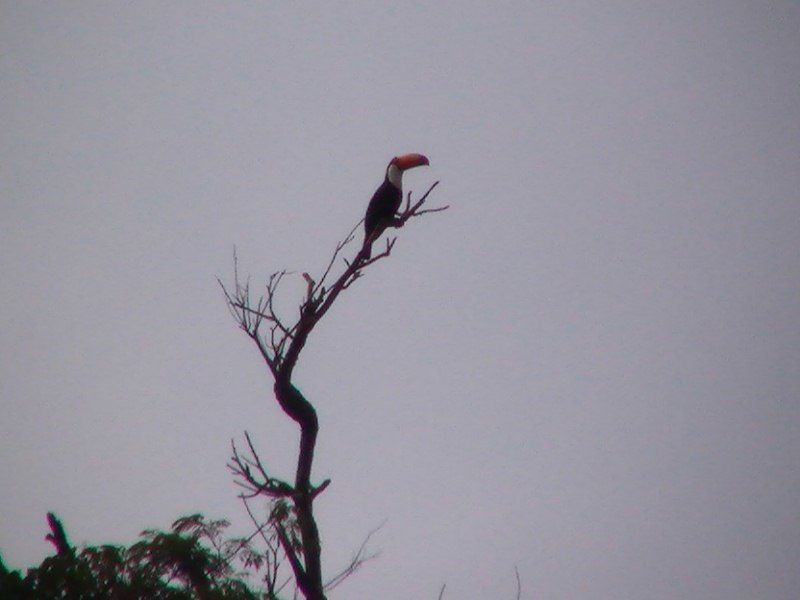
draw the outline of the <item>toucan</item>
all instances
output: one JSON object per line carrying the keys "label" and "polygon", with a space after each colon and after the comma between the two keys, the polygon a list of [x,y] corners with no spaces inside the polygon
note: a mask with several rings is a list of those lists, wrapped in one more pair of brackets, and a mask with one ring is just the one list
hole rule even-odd
{"label": "toucan", "polygon": [[411,153],[395,157],[390,161],[386,169],[385,179],[372,196],[368,206],[365,219],[364,258],[368,259],[371,255],[371,245],[387,227],[396,223],[397,219],[396,215],[402,203],[402,174],[409,169],[429,164],[428,158],[422,154]]}

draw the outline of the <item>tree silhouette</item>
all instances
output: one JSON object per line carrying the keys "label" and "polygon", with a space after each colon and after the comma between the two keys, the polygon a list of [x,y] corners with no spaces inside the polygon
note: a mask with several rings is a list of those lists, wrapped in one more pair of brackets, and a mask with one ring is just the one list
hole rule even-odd
{"label": "tree silhouette", "polygon": [[24,578],[19,572],[9,570],[0,560],[0,597],[4,600],[51,600],[55,598],[90,600],[237,600],[278,599],[267,587],[265,595],[254,591],[248,582],[248,576],[268,570],[271,557],[252,546],[252,537],[243,539],[223,539],[223,533],[229,522],[222,520],[207,520],[201,515],[190,515],[176,520],[170,531],[145,530],[141,535],[141,540],[130,547],[108,545],[84,547],[80,552],[68,545],[63,525],[52,513],[47,513],[51,532],[45,537],[56,546],[56,555],[45,558],[39,566],[30,569]]}
{"label": "tree silhouette", "polygon": [[[257,452],[248,432],[243,433],[248,448],[242,453],[232,440],[232,455],[228,465],[243,491],[240,497],[256,529],[248,537],[227,539],[222,536],[229,523],[223,520],[208,520],[196,513],[176,520],[168,531],[144,530],[139,541],[128,547],[111,545],[89,546],[79,550],[70,545],[63,523],[52,513],[46,514],[50,530],[45,539],[53,544],[56,552],[23,575],[7,568],[0,558],[0,599],[5,600],[49,600],[56,598],[135,600],[276,600],[293,581],[295,599],[299,593],[308,600],[325,600],[325,592],[337,586],[374,555],[366,554],[366,544],[377,529],[369,533],[347,566],[323,581],[319,532],[313,513],[314,500],[331,483],[328,478],[318,485],[310,483],[318,425],[316,410],[292,382],[293,371],[312,331],[342,292],[360,278],[366,268],[390,255],[397,238],[388,239],[382,252],[370,257],[370,248],[380,232],[366,239],[352,260],[342,258],[343,251],[354,239],[360,221],[337,247],[318,280],[303,272],[307,288],[299,307],[299,317],[290,325],[274,309],[275,299],[287,271],[276,272],[267,281],[265,294],[252,302],[249,281],[241,282],[234,253],[234,287],[230,290],[220,282],[230,310],[239,326],[255,343],[274,380],[273,388],[276,400],[285,413],[300,426],[300,438],[294,482],[290,483],[271,475]],[[436,181],[419,200],[412,204],[409,192],[404,208],[389,226],[393,228],[403,227],[411,218],[449,208],[421,209],[436,185]],[[268,499],[267,518],[259,519],[248,504],[256,496]],[[344,266],[341,273],[329,283],[341,257]],[[282,568],[288,562],[292,574],[283,575]],[[254,581],[260,581],[261,589],[254,588]]]}
{"label": "tree silhouette", "polygon": [[[370,257],[370,248],[377,234],[367,239],[351,262],[343,258],[344,268],[340,275],[328,285],[343,250],[354,240],[360,221],[337,246],[321,276],[315,279],[307,273],[303,273],[307,288],[299,307],[299,316],[291,325],[275,310],[275,298],[288,271],[274,272],[265,285],[266,292],[254,300],[251,296],[250,283],[239,278],[237,257],[234,253],[234,286],[230,290],[220,281],[231,313],[239,326],[256,345],[274,380],[273,390],[279,406],[300,427],[300,441],[294,483],[282,480],[269,473],[246,431],[247,452],[243,455],[232,441],[232,456],[229,464],[238,484],[244,488],[243,501],[260,495],[273,502],[269,522],[291,567],[297,587],[307,600],[325,600],[325,590],[341,580],[342,573],[325,583],[322,576],[320,538],[313,510],[314,499],[331,483],[328,478],[318,485],[311,484],[311,473],[319,424],[314,407],[293,383],[292,376],[301,353],[315,327],[328,311],[341,293],[361,277],[366,268],[390,255],[397,238],[388,239],[382,252]],[[435,182],[419,200],[412,204],[410,191],[407,196],[405,206],[390,226],[394,228],[403,227],[411,218],[449,208],[421,209],[429,195],[439,183]],[[352,573],[364,560],[361,556],[343,572]]]}

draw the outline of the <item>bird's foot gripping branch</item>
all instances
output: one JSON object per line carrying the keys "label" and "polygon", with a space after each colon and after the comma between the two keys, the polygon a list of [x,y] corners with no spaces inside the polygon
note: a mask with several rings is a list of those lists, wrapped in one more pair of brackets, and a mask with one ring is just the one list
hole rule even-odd
{"label": "bird's foot gripping branch", "polygon": [[[310,482],[318,427],[317,415],[313,406],[292,383],[292,374],[310,334],[341,293],[360,277],[364,269],[391,254],[396,238],[387,239],[384,250],[373,256],[370,247],[386,229],[403,227],[410,219],[424,214],[446,210],[448,206],[423,210],[426,201],[439,182],[434,182],[421,198],[414,203],[409,192],[403,210],[399,211],[402,201],[401,178],[403,170],[428,163],[428,159],[418,154],[398,156],[390,162],[384,184],[375,193],[367,211],[364,243],[351,260],[342,258],[343,251],[354,240],[360,221],[337,246],[325,269],[317,279],[303,272],[307,287],[299,306],[299,314],[293,321],[277,313],[275,302],[281,283],[288,274],[285,270],[274,273],[268,280],[265,293],[256,299],[251,297],[249,281],[239,278],[237,257],[234,251],[234,286],[230,290],[219,280],[230,311],[238,325],[256,345],[273,378],[275,397],[282,410],[300,427],[300,441],[294,483],[289,483],[270,474],[255,449],[249,434],[244,432],[249,452],[242,454],[232,440],[232,456],[228,466],[244,491],[240,496],[259,530],[269,529],[276,535],[291,570],[297,588],[307,600],[324,600],[326,591],[354,572],[369,557],[364,555],[364,544],[346,568],[325,582],[322,575],[320,538],[313,512],[314,499],[331,483],[328,479],[316,486]],[[267,497],[271,504],[270,516],[265,523],[258,522],[246,502],[257,496]],[[335,268],[343,262],[343,271],[331,282]],[[380,192],[388,182],[390,195]]]}

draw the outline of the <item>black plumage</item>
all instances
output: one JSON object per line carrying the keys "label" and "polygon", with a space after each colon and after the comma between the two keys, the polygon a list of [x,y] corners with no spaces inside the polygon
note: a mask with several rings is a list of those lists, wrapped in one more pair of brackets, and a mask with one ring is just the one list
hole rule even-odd
{"label": "black plumage", "polygon": [[364,258],[369,258],[371,254],[371,242],[375,241],[389,225],[393,223],[402,202],[402,191],[390,182],[387,177],[373,195],[368,206],[365,219],[365,245],[367,249]]}

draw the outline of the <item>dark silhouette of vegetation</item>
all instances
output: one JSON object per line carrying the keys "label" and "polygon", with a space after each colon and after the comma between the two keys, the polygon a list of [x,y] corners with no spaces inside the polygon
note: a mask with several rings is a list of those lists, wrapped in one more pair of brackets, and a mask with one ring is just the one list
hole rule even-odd
{"label": "dark silhouette of vegetation", "polygon": [[[234,288],[229,290],[220,282],[230,310],[238,325],[256,345],[273,379],[274,396],[281,408],[300,427],[300,441],[294,479],[291,483],[276,477],[268,471],[246,431],[247,450],[242,453],[232,441],[232,457],[228,465],[243,491],[240,497],[255,529],[249,537],[226,539],[222,536],[229,523],[223,520],[210,521],[198,514],[179,518],[168,531],[145,530],[138,541],[129,547],[110,545],[88,546],[78,550],[70,545],[63,523],[50,512],[47,516],[50,532],[46,537],[57,552],[23,574],[8,569],[0,559],[0,600],[80,599],[159,600],[278,600],[281,593],[310,600],[326,600],[326,591],[333,589],[375,555],[366,553],[366,544],[377,529],[369,532],[349,564],[327,579],[323,578],[320,537],[313,511],[314,500],[331,483],[328,478],[318,485],[312,484],[311,473],[319,424],[315,409],[293,383],[293,371],[313,329],[333,305],[339,294],[361,277],[365,268],[390,255],[396,239],[388,239],[382,252],[372,256],[369,250],[377,235],[369,236],[351,260],[343,259],[342,273],[333,281],[329,281],[343,250],[354,238],[360,223],[337,245],[322,275],[316,279],[303,272],[307,288],[299,307],[299,315],[293,325],[277,313],[274,300],[287,270],[274,273],[267,283],[265,295],[251,301],[249,281],[241,282],[235,255]],[[413,206],[409,192],[405,207],[388,226],[398,228],[414,217],[448,208],[420,209],[438,181]],[[256,496],[267,501],[266,517],[257,517],[248,503]]]}
{"label": "dark silhouette of vegetation", "polygon": [[[56,554],[45,559],[39,566],[31,568],[24,577],[17,571],[11,571],[0,561],[0,597],[4,600],[51,600],[57,598],[89,600],[113,599],[126,600],[236,600],[277,599],[263,579],[269,575],[272,556],[252,545],[252,537],[225,539],[222,535],[229,524],[223,520],[207,520],[200,514],[183,517],[173,523],[170,531],[146,530],[141,533],[140,540],[129,547],[112,545],[88,546],[79,551],[69,545],[62,523],[50,512],[47,518],[52,532],[45,537],[56,546]],[[259,578],[264,589],[256,589]]]}

